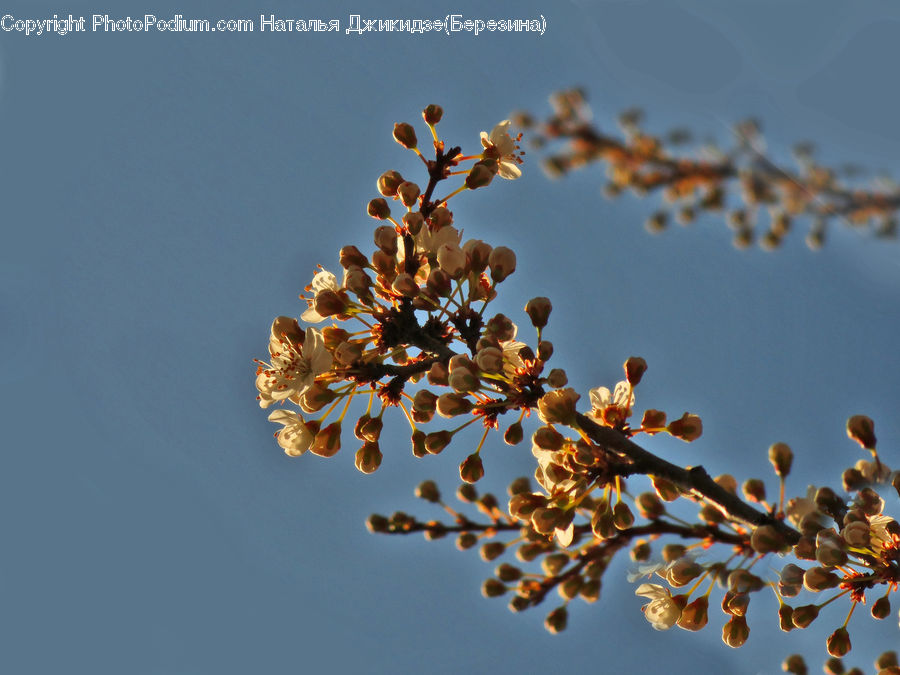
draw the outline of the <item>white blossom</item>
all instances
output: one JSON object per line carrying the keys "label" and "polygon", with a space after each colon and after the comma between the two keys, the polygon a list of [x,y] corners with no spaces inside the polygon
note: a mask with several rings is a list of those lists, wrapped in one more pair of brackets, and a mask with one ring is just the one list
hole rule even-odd
{"label": "white blossom", "polygon": [[636,595],[648,598],[652,601],[642,607],[645,617],[655,630],[667,630],[674,626],[680,617],[682,611],[671,595],[668,589],[657,584],[650,584],[641,584],[635,591]]}

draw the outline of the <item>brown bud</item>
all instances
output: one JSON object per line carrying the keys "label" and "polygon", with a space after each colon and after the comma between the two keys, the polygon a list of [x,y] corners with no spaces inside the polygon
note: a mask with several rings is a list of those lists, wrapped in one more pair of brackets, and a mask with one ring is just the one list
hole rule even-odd
{"label": "brown bud", "polygon": [[[547,381],[550,386],[556,389],[564,387],[568,382],[567,375],[563,369],[552,369],[547,377]],[[542,342],[539,346],[539,351],[541,346],[548,343]]]}
{"label": "brown bud", "polygon": [[871,418],[864,415],[854,415],[848,419],[846,426],[848,437],[856,441],[864,448],[871,450],[875,449],[877,440],[874,431],[874,423]]}
{"label": "brown bud", "polygon": [[795,607],[793,610],[791,619],[795,627],[800,628],[805,628],[813,622],[817,617],[819,613],[819,608],[815,605],[811,604]]}
{"label": "brown bud", "polygon": [[546,326],[552,309],[551,301],[544,297],[537,297],[528,301],[525,307],[525,311],[528,315],[532,323],[536,328],[540,329]]}
{"label": "brown bud", "polygon": [[655,476],[651,476],[651,482],[659,498],[667,502],[671,502],[679,498],[680,492],[675,484],[667,479]]}
{"label": "brown bud", "polygon": [[871,609],[871,614],[873,618],[880,620],[885,618],[890,615],[891,611],[890,599],[886,596],[881,596],[873,605]]}
{"label": "brown bud", "polygon": [[414,128],[409,123],[395,123],[393,131],[393,136],[396,141],[404,147],[408,149],[415,149],[417,146],[417,139]]}
{"label": "brown bud", "polygon": [[514,252],[506,246],[499,246],[492,250],[488,258],[488,262],[490,267],[492,280],[496,283],[500,283],[510,276],[516,270],[516,257]]}
{"label": "brown bud", "polygon": [[377,189],[384,197],[394,197],[397,193],[397,188],[403,181],[403,177],[396,171],[390,170],[383,173],[379,178],[377,182]]}
{"label": "brown bud", "polygon": [[698,416],[685,412],[681,418],[670,423],[667,427],[667,431],[673,436],[681,439],[687,442],[691,442],[701,436],[702,432],[702,421]]}
{"label": "brown bud", "polygon": [[758,553],[763,554],[781,551],[787,544],[785,539],[773,525],[763,525],[754,529],[751,538],[751,547]]}
{"label": "brown bud", "polygon": [[838,657],[844,657],[851,649],[851,643],[847,629],[844,626],[836,630],[829,637],[826,642],[827,651],[831,656]]}
{"label": "brown bud", "polygon": [[633,356],[628,358],[624,364],[624,368],[627,380],[632,386],[636,386],[641,380],[648,367],[646,361],[642,358]]}
{"label": "brown bud", "polygon": [[488,578],[482,585],[481,591],[483,596],[487,598],[499,597],[506,593],[507,587],[500,580],[492,578]]}
{"label": "brown bud", "polygon": [[628,506],[625,502],[617,502],[613,508],[613,521],[616,528],[620,530],[624,530],[630,528],[634,522],[634,516]]}
{"label": "brown bud", "polygon": [[803,584],[806,589],[813,592],[818,592],[835,587],[840,583],[840,578],[834,573],[822,567],[813,566],[805,571],[803,579]]}
{"label": "brown bud", "polygon": [[466,458],[460,465],[459,470],[461,479],[468,483],[475,483],[483,477],[484,473],[483,463],[478,453],[473,453]]}
{"label": "brown bud", "polygon": [[382,533],[388,531],[388,520],[384,516],[377,514],[371,514],[366,522],[366,526],[369,531],[373,533]]}
{"label": "brown bud", "polygon": [[842,482],[844,491],[849,492],[854,492],[863,488],[867,485],[868,482],[860,471],[855,468],[848,468],[842,474]]}
{"label": "brown bud", "polygon": [[471,190],[486,186],[491,182],[494,176],[494,172],[489,168],[485,161],[480,161],[474,165],[467,175],[465,181],[465,186]]}
{"label": "brown bud", "polygon": [[517,421],[508,427],[504,433],[504,442],[509,445],[515,445],[519,443],[523,440],[523,428],[521,422]]}
{"label": "brown bud", "polygon": [[750,630],[745,617],[742,615],[733,615],[723,627],[722,636],[723,642],[730,647],[735,648],[739,648],[745,643],[749,636]]}
{"label": "brown bud", "polygon": [[506,545],[502,542],[487,542],[481,546],[480,553],[481,558],[486,562],[489,562],[497,558],[505,552]]}
{"label": "brown bud", "polygon": [[793,457],[792,449],[785,443],[776,443],[769,447],[768,453],[769,459],[774,468],[776,475],[783,479],[790,473]]}
{"label": "brown bud", "polygon": [[796,627],[793,623],[792,619],[793,613],[793,607],[786,604],[782,604],[779,609],[778,613],[779,617],[779,622],[781,630],[788,633]]}
{"label": "brown bud", "polygon": [[671,563],[683,557],[687,550],[686,546],[679,544],[674,544],[670,543],[663,546],[662,555],[664,562]]}
{"label": "brown bud", "polygon": [[381,220],[387,219],[390,215],[390,209],[385,199],[381,198],[377,198],[370,201],[367,206],[367,214],[374,218]]}
{"label": "brown bud", "polygon": [[538,407],[539,419],[548,424],[558,423],[568,425],[574,422],[576,413],[576,404],[580,396],[571,387],[547,392],[538,401]]}
{"label": "brown bud", "polygon": [[786,672],[791,673],[794,675],[808,675],[808,669],[802,656],[798,654],[794,654],[787,657],[782,664],[782,670]]}
{"label": "brown bud", "polygon": [[749,501],[759,503],[765,501],[766,495],[764,482],[759,479],[747,479],[742,486],[742,491],[745,498]]}
{"label": "brown bud", "polygon": [[638,495],[635,500],[635,504],[641,517],[650,520],[660,518],[665,512],[665,507],[655,493],[645,492]]}
{"label": "brown bud", "polygon": [[706,624],[708,620],[708,606],[709,602],[707,596],[701,596],[696,599],[685,606],[680,617],[677,622],[678,626],[686,630],[695,631],[701,630]]}
{"label": "brown bud", "polygon": [[453,417],[462,414],[466,414],[472,410],[474,406],[472,402],[462,394],[454,393],[446,393],[438,397],[436,407],[438,414],[446,418]]}
{"label": "brown bud", "polygon": [[879,669],[886,669],[898,666],[898,661],[897,652],[890,650],[891,651],[886,651],[879,655],[875,662],[875,667]]}
{"label": "brown bud", "polygon": [[591,603],[595,602],[599,599],[601,590],[601,581],[598,579],[588,579],[580,586],[579,595],[585,602]]}
{"label": "brown bud", "polygon": [[634,562],[644,562],[650,559],[652,552],[650,544],[645,540],[638,540],[630,550],[630,556]]}
{"label": "brown bud", "polygon": [[365,474],[371,474],[379,467],[382,461],[383,457],[377,441],[367,441],[357,452],[355,458],[355,465],[358,470]]}
{"label": "brown bud", "polygon": [[478,497],[478,492],[474,485],[464,483],[459,485],[456,494],[457,499],[464,503],[473,503],[477,501]]}
{"label": "brown bud", "polygon": [[477,544],[478,540],[477,536],[471,532],[465,532],[460,534],[456,541],[456,545],[459,550],[466,550],[472,548]]}
{"label": "brown bud", "polygon": [[665,579],[672,586],[678,588],[682,587],[691,582],[704,572],[704,568],[692,558],[684,557],[670,564],[666,570]]}
{"label": "brown bud", "polygon": [[441,499],[440,492],[436,484],[433,480],[425,480],[416,487],[415,492],[416,497],[432,503],[439,503]]}
{"label": "brown bud", "polygon": [[337,453],[340,448],[341,426],[341,422],[334,422],[323,428],[315,435],[314,440],[310,448],[311,453],[324,457],[330,457]]}
{"label": "brown bud", "polygon": [[440,122],[443,114],[443,110],[441,106],[433,104],[429,104],[423,111],[423,118],[426,123],[433,126]]}
{"label": "brown bud", "polygon": [[429,453],[425,445],[426,434],[417,428],[412,434],[411,438],[413,455],[419,458],[423,457]]}
{"label": "brown bud", "polygon": [[557,634],[566,628],[568,615],[566,606],[560,606],[548,614],[545,619],[544,626],[550,633]]}
{"label": "brown bud", "polygon": [[430,384],[440,386],[447,386],[449,374],[448,371],[447,366],[439,362],[435,362],[428,371],[427,379]]}
{"label": "brown bud", "polygon": [[438,454],[452,441],[452,436],[450,432],[445,430],[433,432],[427,434],[424,440],[425,447],[429,454]]}
{"label": "brown bud", "polygon": [[[552,342],[545,340],[541,340],[538,344],[538,350],[537,355],[540,360],[546,362],[551,358],[554,350]],[[548,377],[548,379],[553,376],[553,373],[561,369],[553,369]],[[564,371],[562,371],[564,375]]]}
{"label": "brown bud", "polygon": [[340,251],[340,265],[346,269],[352,266],[363,268],[367,266],[369,262],[365,255],[362,254],[356,246],[344,246]]}

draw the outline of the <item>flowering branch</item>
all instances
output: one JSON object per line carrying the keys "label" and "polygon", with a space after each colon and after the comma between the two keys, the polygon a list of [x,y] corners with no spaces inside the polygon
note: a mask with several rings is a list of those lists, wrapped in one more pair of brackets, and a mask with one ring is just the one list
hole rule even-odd
{"label": "flowering branch", "polygon": [[[879,590],[885,593],[872,603],[871,615],[878,620],[890,613],[889,595],[900,587],[900,524],[885,513],[879,490],[900,489],[900,473],[892,472],[877,455],[873,421],[861,414],[848,419],[847,434],[872,456],[842,473],[841,492],[825,486],[786,500],[785,481],[792,467],[793,451],[779,442],[767,451],[778,482],[778,499],[768,499],[764,481],[752,477],[740,485],[732,475],[710,476],[702,466],[680,467],[655,455],[633,439],[664,433],[689,443],[702,436],[702,419],[688,411],[675,419],[652,407],[635,416],[635,392],[648,367],[643,358],[630,356],[624,363],[625,380],[589,390],[588,407],[568,384],[566,371],[548,366],[555,350],[546,336],[553,304],[545,297],[532,298],[523,308],[537,336],[533,347],[518,339],[518,328],[510,318],[487,310],[517,265],[513,250],[474,239],[464,242],[447,204],[461,193],[490,186],[496,176],[510,181],[521,175],[522,154],[506,120],[481,135],[481,152],[465,156],[457,145],[447,151],[435,128],[444,112],[432,104],[422,114],[433,140],[434,159],[425,159],[411,124],[395,124],[394,139],[423,160],[428,180],[424,191],[392,169],[376,181],[381,196],[369,201],[366,212],[376,220],[371,256],[350,244],[339,251],[342,279],[321,267],[313,277],[300,320],[308,324],[330,323],[320,330],[283,315],[273,321],[269,336],[269,361],[257,361],[256,385],[260,407],[277,406],[268,418],[281,427],[274,437],[288,456],[334,456],[342,447],[343,423],[355,398],[368,403],[354,424],[353,434],[361,443],[354,461],[360,471],[373,474],[384,460],[379,441],[385,424],[408,423],[413,455],[441,454],[470,425],[483,430],[477,446],[458,466],[460,501],[475,506],[486,520],[473,519],[445,503],[435,482],[420,483],[416,495],[445,509],[450,521],[423,521],[402,512],[367,519],[370,531],[389,534],[423,533],[428,540],[455,534],[458,549],[478,547],[483,560],[493,561],[513,549],[519,565],[502,562],[481,589],[488,598],[511,593],[510,610],[517,612],[540,605],[555,588],[563,603],[545,617],[546,628],[555,633],[566,627],[568,603],[578,597],[589,603],[599,599],[601,580],[613,557],[625,549],[639,566],[634,579],[657,576],[667,584],[643,583],[634,592],[651,601],[642,608],[653,628],[699,630],[707,624],[709,599],[716,581],[726,588],[721,609],[729,618],[721,637],[730,648],[744,645],[751,631],[745,617],[752,594],[772,587],[779,601],[778,620],[784,631],[807,627],[826,604],[842,599],[851,603],[846,622],[825,641],[831,658],[840,658],[851,649],[847,624],[855,607]],[[727,179],[735,169],[725,164],[705,165],[667,159],[636,135],[623,145],[582,129],[577,137],[604,158],[635,166],[629,181],[646,186]],[[506,508],[490,493],[479,495],[474,485],[485,475],[481,454],[506,418],[503,442],[516,447],[526,438],[524,423],[535,420],[530,452],[535,462],[534,480],[518,477],[509,484]],[[774,584],[751,572],[756,563],[776,553],[793,555]],[[837,593],[819,604],[789,606],[784,598],[833,590]],[[440,198],[433,197],[439,184],[460,175],[463,182]],[[454,421],[455,427],[434,429],[435,416]],[[684,519],[684,508],[698,508],[695,523]],[[635,493],[625,480],[650,488]],[[802,672],[793,656],[785,666]]]}

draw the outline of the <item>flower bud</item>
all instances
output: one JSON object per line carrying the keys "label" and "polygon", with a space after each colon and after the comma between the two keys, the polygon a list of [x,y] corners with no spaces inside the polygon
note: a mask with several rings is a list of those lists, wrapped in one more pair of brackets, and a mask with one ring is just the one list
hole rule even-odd
{"label": "flower bud", "polygon": [[847,554],[844,543],[839,536],[831,529],[823,529],[818,532],[816,536],[816,551],[815,556],[820,565],[827,567],[832,567],[844,564],[847,560]]}
{"label": "flower bud", "polygon": [[795,607],[793,610],[791,620],[796,628],[805,628],[813,622],[817,617],[819,613],[819,607],[815,605],[812,604]]}
{"label": "flower bud", "polygon": [[842,473],[842,482],[844,491],[849,492],[854,492],[863,488],[867,485],[868,482],[860,471],[855,468],[849,468]]}
{"label": "flower bud", "polygon": [[514,272],[516,268],[516,257],[514,252],[506,246],[500,246],[493,249],[490,253],[488,261],[490,267],[492,280],[496,283],[502,282]]}
{"label": "flower bud", "polygon": [[433,432],[427,434],[424,440],[425,447],[429,454],[439,454],[452,441],[452,436],[450,432],[445,430]]}
{"label": "flower bud", "polygon": [[[546,362],[552,357],[554,349],[553,350],[553,345],[550,341],[542,340],[538,344],[538,350],[537,355],[540,360]],[[552,376],[554,371],[560,369],[554,369],[548,378]]]}
{"label": "flower bud", "polygon": [[441,495],[436,483],[432,480],[426,480],[419,484],[416,488],[414,493],[416,497],[432,503],[439,503],[441,499]]}
{"label": "flower bud", "polygon": [[360,359],[363,352],[363,345],[359,343],[346,342],[342,342],[334,349],[334,360],[341,365],[348,366]]}
{"label": "flower bud", "polygon": [[335,393],[320,383],[314,381],[313,385],[300,395],[300,405],[304,412],[311,413],[319,411],[326,405],[330,404],[336,397]]}
{"label": "flower bud", "polygon": [[519,443],[523,440],[523,428],[521,422],[517,421],[509,426],[504,433],[504,442],[509,445],[515,445]]}
{"label": "flower bud", "polygon": [[790,447],[784,443],[776,443],[769,447],[768,453],[769,459],[773,466],[777,476],[784,479],[790,472],[793,458],[793,454]]}
{"label": "flower bud", "polygon": [[372,284],[372,281],[368,274],[360,267],[354,265],[348,268],[345,280],[347,289],[355,294],[362,299],[370,297],[369,290]]}
{"label": "flower bud", "polygon": [[617,502],[613,508],[613,521],[616,528],[620,530],[624,530],[630,528],[634,522],[634,516],[628,506],[625,502]]}
{"label": "flower bud", "polygon": [[601,583],[600,579],[588,579],[580,586],[579,595],[585,602],[591,603],[595,602],[599,599],[601,590]]}
{"label": "flower bud", "polygon": [[499,373],[503,367],[503,354],[502,350],[496,347],[485,347],[477,352],[474,359],[475,363],[481,371],[488,373]]}
{"label": "flower bud", "polygon": [[874,450],[876,446],[876,437],[874,431],[874,423],[871,418],[864,415],[854,415],[848,419],[846,426],[848,437],[858,442],[862,447],[870,450]]}
{"label": "flower bud", "polygon": [[564,518],[565,514],[562,509],[555,507],[539,507],[532,512],[531,519],[532,525],[537,532],[544,535],[552,534],[560,521]]}
{"label": "flower bud", "polygon": [[460,478],[467,483],[474,483],[481,479],[484,474],[483,463],[478,453],[473,453],[466,458],[460,465],[459,469],[460,473]]}
{"label": "flower bud", "polygon": [[745,643],[749,636],[750,631],[746,619],[743,615],[733,615],[723,627],[722,636],[723,642],[731,648],[739,648]]}
{"label": "flower bud", "polygon": [[456,541],[456,545],[459,550],[466,550],[472,548],[477,544],[478,540],[477,536],[471,532],[465,532],[460,534]]}
{"label": "flower bud", "polygon": [[525,311],[531,320],[533,326],[539,329],[543,328],[547,325],[548,319],[552,309],[551,303],[549,299],[544,297],[537,297],[528,301],[525,307]]}
{"label": "flower bud", "polygon": [[418,212],[410,212],[403,215],[402,221],[407,228],[410,234],[415,237],[421,230],[424,224],[424,216]]}
{"label": "flower bud", "polygon": [[384,516],[377,514],[371,514],[366,521],[366,526],[369,531],[373,533],[383,533],[388,531],[388,520]]}
{"label": "flower bud", "polygon": [[749,605],[750,595],[745,593],[736,593],[729,591],[724,594],[722,604],[722,608],[725,613],[736,616],[745,616]]}
{"label": "flower bud", "polygon": [[650,435],[660,432],[658,431],[667,427],[667,416],[665,412],[648,408],[643,415],[641,425]]}
{"label": "flower bud", "polygon": [[851,649],[851,643],[847,629],[844,626],[836,630],[829,637],[826,642],[827,651],[831,656],[838,657],[844,657]]}
{"label": "flower bud", "polygon": [[[550,386],[556,389],[564,387],[568,382],[567,375],[563,369],[552,369],[548,375],[547,381]],[[539,346],[539,353],[540,351],[540,346],[548,343],[543,342],[542,341]]]}
{"label": "flower bud", "polygon": [[890,651],[886,651],[879,655],[875,662],[875,667],[879,669],[886,669],[896,667],[898,666],[898,662],[897,653],[891,649]]}
{"label": "flower bud", "polygon": [[742,486],[742,492],[745,498],[749,501],[759,503],[765,501],[766,495],[764,482],[759,479],[747,479]]}
{"label": "flower bud", "polygon": [[638,540],[630,550],[630,556],[634,562],[646,562],[650,558],[652,551],[650,544],[645,540]]}
{"label": "flower bud", "polygon": [[781,551],[787,544],[784,538],[774,526],[766,524],[755,528],[751,536],[751,547],[758,553],[763,554]]}
{"label": "flower bud", "polygon": [[728,574],[727,579],[727,586],[729,590],[735,593],[746,593],[755,592],[761,589],[764,585],[762,579],[745,569],[735,569]]}
{"label": "flower bud", "polygon": [[481,591],[483,596],[487,598],[499,597],[506,593],[507,587],[500,580],[493,578],[488,578],[482,585]]}
{"label": "flower bud", "polygon": [[381,417],[371,417],[360,424],[358,430],[362,440],[366,440],[372,442],[378,441],[383,427],[383,421]]}
{"label": "flower bud", "polygon": [[440,268],[448,274],[451,278],[456,279],[460,278],[465,271],[466,261],[466,255],[458,246],[445,243],[440,246],[437,252],[437,261]]}
{"label": "flower bud", "polygon": [[369,263],[368,259],[361,253],[357,247],[352,245],[341,248],[339,253],[341,266],[348,270],[352,266],[356,266],[362,268],[366,267]]}
{"label": "flower bud", "polygon": [[379,467],[382,461],[383,457],[377,441],[367,441],[357,452],[355,458],[355,465],[358,470],[365,474],[371,474]]}
{"label": "flower bud", "polygon": [[381,198],[377,198],[370,201],[367,206],[367,214],[374,218],[381,220],[387,219],[390,215],[390,209],[385,199]]}
{"label": "flower bud", "polygon": [[627,380],[632,386],[636,386],[641,380],[648,367],[646,361],[642,358],[633,356],[628,358],[624,364],[624,368]]}
{"label": "flower bud", "polygon": [[397,194],[404,206],[410,208],[416,204],[420,193],[420,189],[418,185],[409,181],[407,181],[400,184],[397,188]]}
{"label": "flower bud", "polygon": [[548,424],[558,423],[568,425],[574,422],[576,413],[575,405],[580,396],[571,388],[549,391],[538,400],[538,407],[539,419]]}
{"label": "flower bud", "polygon": [[448,383],[453,390],[458,393],[467,393],[477,391],[480,385],[480,381],[478,377],[467,368],[461,367],[455,369],[449,374]]}
{"label": "flower bud", "polygon": [[480,556],[485,562],[489,562],[497,558],[505,552],[506,545],[502,542],[488,542],[483,544],[480,550]]}
{"label": "flower bud", "polygon": [[449,377],[447,366],[439,362],[435,362],[428,371],[427,380],[430,384],[438,386],[448,386],[448,375]]}
{"label": "flower bud", "polygon": [[452,289],[452,278],[446,271],[438,267],[433,267],[430,271],[426,283],[426,288],[439,297],[448,297]]}
{"label": "flower bud", "polygon": [[462,249],[467,255],[469,262],[468,268],[477,274],[482,273],[487,267],[489,263],[489,258],[492,252],[492,247],[481,240],[469,240],[463,245]]}
{"label": "flower bud", "polygon": [[793,623],[792,619],[793,613],[793,607],[783,603],[780,607],[778,612],[780,629],[785,632],[789,632],[796,627]]}
{"label": "flower bud", "polygon": [[666,581],[672,586],[678,588],[686,585],[703,573],[704,568],[692,558],[688,557],[683,557],[669,565],[665,574]]}
{"label": "flower bud", "polygon": [[699,416],[685,412],[681,418],[670,423],[667,427],[667,431],[673,436],[681,439],[687,442],[691,442],[701,436],[702,432],[702,422]]}
{"label": "flower bud", "polygon": [[803,658],[798,653],[787,657],[782,664],[782,670],[786,672],[791,673],[794,675],[808,675],[808,669]]}
{"label": "flower bud", "polygon": [[417,149],[417,139],[414,128],[409,123],[395,123],[393,131],[393,136],[396,141],[404,147],[408,149]]}
{"label": "flower bud", "polygon": [[398,250],[398,239],[396,231],[393,225],[386,225],[375,228],[374,233],[374,242],[377,247],[389,256],[394,256]]}
{"label": "flower bud", "polygon": [[397,193],[397,188],[404,180],[398,172],[393,170],[390,170],[383,173],[377,180],[377,189],[384,197],[394,197]]}
{"label": "flower bud", "polygon": [[667,479],[655,476],[651,476],[651,482],[659,498],[667,502],[671,502],[675,500],[680,496],[680,492],[675,484]]}
{"label": "flower bud", "polygon": [[543,450],[556,451],[560,450],[565,442],[565,437],[553,428],[549,426],[541,426],[532,435],[533,444],[537,447]]}
{"label": "flower bud", "polygon": [[873,618],[880,620],[884,619],[891,614],[891,607],[889,598],[887,596],[883,596],[874,602],[871,610],[871,614]]}
{"label": "flower bud", "polygon": [[413,432],[411,438],[413,455],[419,458],[423,457],[429,453],[425,444],[426,434],[418,429]]}
{"label": "flower bud", "polygon": [[668,564],[678,560],[686,555],[687,549],[685,545],[669,543],[663,546],[662,551],[662,557],[664,562]]}
{"label": "flower bud", "polygon": [[438,413],[443,417],[448,418],[470,412],[474,406],[472,402],[463,395],[455,393],[446,393],[437,398],[436,408]]}
{"label": "flower bud", "polygon": [[867,522],[863,521],[854,521],[847,524],[841,531],[841,536],[848,545],[857,548],[865,548],[869,545],[870,535],[870,528]]}
{"label": "flower bud", "polygon": [[311,453],[324,457],[330,457],[337,453],[340,448],[341,426],[341,422],[333,422],[319,431],[315,436],[312,444],[310,448]]}
{"label": "flower bud", "polygon": [[650,520],[659,519],[665,512],[665,507],[655,493],[645,492],[638,495],[635,500],[635,504],[641,517]]}
{"label": "flower bud", "polygon": [[437,396],[427,389],[422,389],[417,392],[413,399],[413,410],[430,411],[434,411],[436,407]]}
{"label": "flower bud", "polygon": [[429,104],[423,111],[423,118],[426,123],[433,126],[440,122],[443,114],[443,110],[441,106],[433,104]]}
{"label": "flower bud", "polygon": [[546,498],[542,495],[529,493],[520,493],[511,497],[508,506],[508,511],[513,518],[520,519],[529,519],[535,510],[547,506]]}
{"label": "flower bud", "polygon": [[563,605],[550,612],[545,619],[544,626],[551,634],[557,634],[566,628],[568,615],[567,608]]}
{"label": "flower bud", "polygon": [[835,587],[840,583],[840,578],[834,573],[822,567],[811,567],[804,572],[803,584],[806,589],[813,592],[818,592]]}
{"label": "flower bud", "polygon": [[327,317],[337,315],[343,313],[346,309],[348,305],[348,297],[343,293],[330,290],[323,290],[316,294],[314,302],[315,311],[322,317]]}
{"label": "flower bud", "polygon": [[707,596],[701,596],[696,599],[685,606],[677,623],[678,626],[686,630],[695,631],[701,630],[706,624],[708,620],[708,606],[709,602]]}

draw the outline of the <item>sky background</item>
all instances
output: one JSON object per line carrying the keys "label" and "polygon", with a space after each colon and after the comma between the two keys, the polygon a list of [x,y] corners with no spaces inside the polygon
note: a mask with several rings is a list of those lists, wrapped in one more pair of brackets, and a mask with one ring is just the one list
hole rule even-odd
{"label": "sky background", "polygon": [[[478,588],[494,567],[444,541],[372,536],[362,525],[368,513],[406,509],[426,519],[440,514],[411,496],[416,483],[433,476],[449,494],[466,447],[454,445],[441,456],[414,460],[400,418],[379,472],[365,477],[353,468],[354,441],[331,460],[286,457],[272,440],[273,427],[255,401],[253,357],[264,357],[271,318],[304,311],[297,295],[320,263],[337,270],[337,250],[348,243],[370,251],[373,221],[364,214],[378,175],[390,167],[414,178],[417,162],[390,138],[395,121],[417,122],[426,103],[444,106],[443,136],[476,151],[479,132],[520,109],[546,115],[550,92],[575,85],[586,87],[600,128],[610,129],[619,110],[643,105],[651,132],[682,125],[725,143],[731,123],[752,115],[761,119],[772,156],[784,160],[795,141],[814,140],[828,164],[854,163],[900,176],[897,65],[900,60],[900,9],[890,2],[534,2],[376,2],[6,3],[1,9],[19,18],[93,14],[201,18],[338,18],[341,34],[83,34],[31,36],[0,32],[1,205],[0,288],[4,445],[0,485],[3,552],[0,556],[0,669],[5,672],[176,675],[263,673],[654,672],[664,658],[666,672],[773,673],[790,651],[807,651],[817,672],[826,637],[845,617],[828,611],[805,633],[780,634],[770,599],[753,601],[750,642],[737,652],[722,645],[718,609],[706,631],[655,633],[644,619],[623,559],[608,571],[598,604],[573,603],[568,631],[556,637],[543,631],[543,616],[558,603],[513,616],[503,600],[485,600]],[[637,393],[637,406],[701,414],[705,435],[692,445],[654,439],[645,445],[676,462],[769,479],[767,446],[784,440],[796,451],[791,491],[838,480],[839,472],[862,455],[843,432],[849,414],[873,416],[885,462],[898,465],[900,381],[896,353],[900,283],[899,246],[839,228],[817,254],[804,247],[799,226],[777,253],[734,250],[722,221],[711,217],[653,238],[641,226],[657,199],[605,201],[598,167],[550,183],[530,152],[520,181],[492,185],[451,204],[465,235],[516,249],[519,271],[505,284],[497,305],[533,340],[521,307],[531,296],[550,296],[555,310],[546,335],[579,392],[618,381],[625,357],[641,354],[651,366]],[[546,17],[546,34],[344,34],[349,18],[429,18],[452,13],[475,19]],[[855,648],[846,663],[869,668],[878,651],[897,642],[896,612],[880,626],[860,612],[849,625]],[[485,449],[486,486],[500,493],[509,479],[534,470],[528,446],[495,444]]]}

